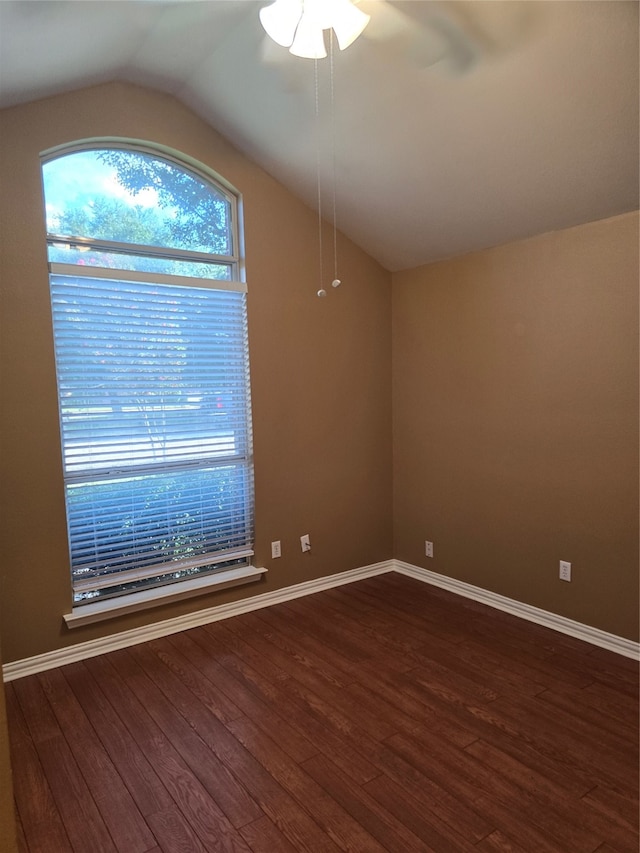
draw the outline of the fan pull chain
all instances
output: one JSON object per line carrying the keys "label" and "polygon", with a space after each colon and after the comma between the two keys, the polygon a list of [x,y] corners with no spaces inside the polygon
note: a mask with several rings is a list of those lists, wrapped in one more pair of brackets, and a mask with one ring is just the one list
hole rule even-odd
{"label": "fan pull chain", "polygon": [[[334,64],[334,36],[332,28],[329,35],[330,79],[330,104],[331,138],[332,199],[333,251],[333,271],[334,277],[331,283],[333,288],[339,287],[341,282],[338,276],[337,236],[336,193],[336,132],[335,109]],[[315,108],[316,159],[317,191],[318,223],[319,263],[320,287],[317,292],[318,297],[325,297],[327,292],[323,285],[324,275],[322,212],[321,146],[320,119],[320,88],[318,60],[314,58]]]}
{"label": "fan pull chain", "polygon": [[335,115],[334,78],[334,37],[333,28],[330,31],[330,89],[331,123],[332,167],[332,196],[333,244],[334,276],[332,283],[332,287],[337,288],[341,283],[338,277],[337,242],[336,201],[336,148]]}
{"label": "fan pull chain", "polygon": [[326,296],[326,291],[323,287],[323,280],[324,276],[323,267],[322,211],[321,176],[320,149],[320,120],[319,97],[319,77],[318,60],[314,58],[315,107],[316,160],[317,184],[318,231],[319,255],[319,267],[320,287],[317,292],[317,297],[322,297]]}

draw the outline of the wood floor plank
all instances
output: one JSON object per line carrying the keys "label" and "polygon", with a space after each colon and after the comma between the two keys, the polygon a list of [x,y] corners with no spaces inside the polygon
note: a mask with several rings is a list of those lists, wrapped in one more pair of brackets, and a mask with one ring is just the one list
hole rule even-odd
{"label": "wood floor plank", "polygon": [[638,663],[397,573],[388,573],[8,683],[7,710],[21,853],[354,853],[638,853]]}
{"label": "wood floor plank", "polygon": [[61,730],[82,773],[88,788],[103,818],[117,849],[126,853],[143,853],[156,845],[156,841],[119,774],[111,762],[96,733],[68,685],[61,670],[48,670],[37,677],[49,701]]}
{"label": "wood floor plank", "polygon": [[400,755],[455,796],[479,807],[480,813],[487,815],[495,822],[495,826],[520,841],[515,816],[509,814],[513,803],[518,802],[519,819],[524,816],[527,824],[532,830],[537,827],[536,838],[537,849],[557,853],[570,849],[576,853],[591,853],[603,838],[594,839],[593,834],[579,826],[568,822],[531,793],[504,776],[500,776],[489,770],[469,754],[469,749],[455,752],[441,748],[436,739],[432,740],[428,753],[422,751],[416,743],[402,735],[396,735],[387,742]]}
{"label": "wood floor plank", "polygon": [[[315,850],[335,853],[336,847],[321,830],[287,794],[282,787],[240,743],[227,728],[233,721],[224,725],[199,702],[190,701],[180,690],[173,677],[161,676],[152,658],[146,658],[150,671],[158,678],[167,694],[172,696],[188,724],[210,750],[228,767],[233,768],[234,775],[261,809],[245,825],[267,814],[287,838],[293,839],[304,850]],[[161,707],[165,704],[156,694],[153,701]]]}
{"label": "wood floor plank", "polygon": [[[396,706],[401,696],[407,702],[411,702],[417,699],[413,706],[413,714],[420,705],[419,718],[422,722],[427,712],[434,718],[433,707],[423,701],[423,696],[409,695],[411,688],[405,690],[406,682],[402,685],[402,689],[398,690],[397,685],[384,685],[378,680],[378,676],[385,671],[384,662],[376,660],[375,666],[371,666],[366,662],[360,664],[360,680],[366,681],[367,686],[366,697],[362,701],[362,693],[360,707],[363,714],[367,710],[371,689],[377,694],[375,700],[378,705],[382,704],[382,697],[390,699],[390,693],[396,697],[395,702]],[[457,738],[465,744],[475,739],[474,735],[470,735],[461,727],[444,720],[443,716],[438,711],[438,722],[434,724],[440,727],[444,736]],[[402,730],[411,732],[414,723],[401,713],[405,710],[400,708],[401,714],[396,714],[394,718],[394,724]],[[319,636],[323,636],[324,628],[315,627],[310,620],[305,620],[305,631],[316,631]],[[351,685],[347,688],[347,692],[359,692],[359,687]],[[413,663],[420,664],[426,661],[422,658],[414,658]],[[413,657],[412,653],[407,653],[404,658],[409,659]],[[395,674],[397,667],[393,665],[389,668]],[[376,736],[384,737],[379,730]],[[386,719],[391,719],[389,714],[385,713]],[[447,698],[452,698],[450,692]],[[446,727],[450,730],[445,732]],[[427,661],[428,666],[431,662]]]}
{"label": "wood floor plank", "polygon": [[385,849],[337,802],[319,785],[281,750],[275,742],[266,736],[248,719],[240,719],[229,722],[228,727],[261,764],[274,779],[297,800],[302,807],[310,809],[315,820],[340,849],[347,851],[362,851],[362,853],[385,853]]}
{"label": "wood floor plank", "polygon": [[522,738],[502,731],[497,727],[487,727],[482,731],[477,732],[485,742],[490,743],[504,753],[519,761],[553,783],[564,792],[564,796],[575,798],[582,797],[593,789],[595,782],[594,778],[587,772],[578,770],[572,765],[567,763],[567,758],[560,752],[553,755],[548,755],[537,750],[535,745],[527,742]]}
{"label": "wood floor plank", "polygon": [[[378,601],[389,613],[404,619],[416,620],[416,623],[424,627],[427,637],[431,634],[448,638],[454,645],[468,638],[470,631],[479,617],[481,623],[487,608],[483,605],[469,599],[461,599],[455,606],[446,592],[413,579],[388,576],[382,576],[379,583],[370,583],[371,579],[363,581],[359,588],[372,600]],[[495,618],[500,619],[504,614],[497,613]]]}
{"label": "wood floor plank", "polygon": [[477,738],[477,733],[470,729],[461,717],[456,718],[443,712],[443,702],[437,701],[405,672],[398,673],[369,666],[362,669],[360,687],[379,697],[379,707],[394,707],[401,712],[401,717],[395,712],[390,712],[390,719],[393,719],[398,729],[412,735],[426,727],[457,746],[465,746]]}
{"label": "wood floor plank", "polygon": [[500,694],[489,688],[483,687],[451,670],[438,664],[431,663],[419,667],[404,674],[404,678],[416,684],[427,687],[437,694],[439,698],[448,704],[465,708],[470,705],[479,704],[483,705],[488,704],[496,700]]}
{"label": "wood floor plank", "polygon": [[[396,789],[399,797],[418,804],[411,807],[418,810],[418,814],[437,816],[438,820],[459,835],[474,842],[483,838],[493,830],[494,826],[475,806],[472,802],[464,800],[450,792],[392,749],[382,745],[374,744],[372,752],[382,772],[374,781],[385,778],[385,790]],[[364,789],[370,790],[368,782]]]}
{"label": "wood floor plank", "polygon": [[[180,713],[178,706],[185,696],[190,707],[193,702],[185,686],[168,671],[147,645],[141,645],[121,654],[114,655],[114,663],[121,676],[142,702],[158,727],[172,744],[179,744],[176,750],[198,780],[219,808],[211,811],[220,823],[220,833],[234,836],[226,822],[237,828],[262,816],[259,807],[229,769],[198,735]],[[213,725],[213,716],[205,709],[204,714],[209,725]],[[163,691],[156,685],[158,680],[166,687]],[[244,845],[238,842],[238,849],[243,849]]]}
{"label": "wood floor plank", "polygon": [[[260,655],[263,661],[269,661],[285,675],[294,679],[315,693],[330,696],[335,707],[348,716],[355,712],[353,700],[349,697],[348,690],[333,683],[331,679],[289,657],[273,644],[263,642],[260,634],[245,620],[238,620],[231,626],[216,626],[216,636],[224,635],[226,642],[229,638],[224,629],[232,633],[243,642],[244,646],[234,646],[243,653],[251,646],[255,655]],[[395,731],[395,727],[377,713],[377,709],[361,704],[357,710],[360,725],[368,728],[374,738],[384,739]]]}
{"label": "wood floor plank", "polygon": [[423,647],[420,651],[428,657],[461,672],[471,678],[476,678],[498,693],[519,694],[526,696],[535,696],[547,688],[546,684],[538,681],[539,672],[525,664],[503,656],[500,649],[490,648],[486,645],[478,646],[470,638],[457,645],[454,653],[447,655],[433,654],[431,648]]}
{"label": "wood floor plank", "polygon": [[85,781],[74,759],[64,738],[60,736],[43,742],[38,747],[38,754],[73,847],[77,850],[99,850],[103,853],[114,853],[117,849],[111,837],[107,826],[86,786]]}
{"label": "wood floor plank", "polygon": [[[364,582],[370,585],[372,594],[384,599],[388,596],[408,611],[422,613],[437,613],[450,624],[459,625],[468,625],[476,620],[483,623],[485,627],[502,629],[504,636],[518,637],[520,641],[536,648],[535,656],[543,656],[559,648],[573,651],[576,648],[584,649],[586,644],[572,637],[522,619],[508,612],[492,608],[488,605],[473,599],[455,595],[448,591],[421,581],[391,572],[380,577],[380,583],[374,583],[379,579],[373,578]],[[469,632],[464,631],[465,639]]]}
{"label": "wood floor plank", "polygon": [[637,839],[639,818],[638,807],[638,800],[636,795],[631,795],[626,791],[620,791],[601,783],[585,794],[582,798],[592,809],[602,812],[611,820],[634,832]]}
{"label": "wood floor plank", "polygon": [[[270,631],[275,631],[277,636],[295,638],[295,643],[301,648],[318,657],[325,662],[329,661],[334,668],[339,672],[343,683],[347,684],[359,679],[364,665],[362,661],[355,661],[341,652],[340,648],[334,646],[330,647],[318,637],[308,630],[308,625],[289,610],[283,607],[273,607],[260,610],[254,615],[268,627]],[[372,630],[370,634],[365,628],[364,633],[369,639],[373,646],[379,645],[379,635]],[[396,656],[394,663],[397,670],[404,670],[411,667]],[[364,623],[358,620],[358,632],[363,631]]]}
{"label": "wood floor plank", "polygon": [[476,845],[476,849],[485,853],[528,853],[528,851],[510,839],[503,833],[498,830],[496,830]]}
{"label": "wood floor plank", "polygon": [[429,631],[434,627],[433,623],[427,621],[417,624],[397,613],[390,613],[379,600],[368,596],[364,590],[358,588],[359,584],[354,584],[352,590],[342,587],[327,591],[327,596],[323,596],[323,603],[341,618],[341,627],[352,632],[355,637],[363,636],[387,655],[394,657],[401,663],[402,655],[424,646],[427,642],[441,650],[450,650],[457,637],[450,637],[448,631],[444,637],[440,631]]}
{"label": "wood floor plank", "polygon": [[596,679],[617,689],[625,690],[635,700],[638,696],[638,684],[639,664],[637,660],[617,654],[608,649],[590,645],[585,643],[584,655],[586,664],[591,672],[596,673]]}
{"label": "wood floor plank", "polygon": [[[149,706],[147,692],[143,689],[135,693],[130,683],[125,681],[114,666],[114,656],[119,655],[121,664],[124,654],[116,653],[94,658],[87,662],[104,688],[107,696],[119,713],[135,739],[144,750],[173,799],[205,847],[212,850],[246,853],[248,848],[240,836],[236,834],[217,804],[191,770],[171,741],[157,724],[151,715],[156,709]],[[202,772],[207,772],[205,760]],[[182,746],[178,739],[175,746]]]}
{"label": "wood floor plank", "polygon": [[318,755],[303,764],[303,769],[319,784],[387,850],[401,850],[405,853],[422,853],[433,850],[424,839],[415,834],[388,811],[362,787],[352,785],[350,780],[326,756]]}
{"label": "wood floor plank", "polygon": [[[274,645],[263,641],[260,634],[256,632],[246,620],[237,620],[229,625],[215,625],[216,635],[223,637],[223,641],[245,654],[248,646],[253,648],[254,656],[259,655],[263,662],[268,661],[284,675],[293,678],[314,692],[330,695],[335,702],[337,708],[350,713],[352,706],[342,685],[336,685],[330,677],[312,667],[300,663],[284,653]],[[359,708],[361,725],[367,725],[376,732],[376,736],[382,738],[389,736],[395,730],[386,721],[366,708]],[[239,639],[244,645],[235,645],[235,638]]]}
{"label": "wood floor plank", "polygon": [[16,696],[24,720],[31,739],[36,746],[46,741],[59,738],[61,734],[59,727],[49,703],[46,699],[36,676],[17,680],[13,685],[13,690]]}
{"label": "wood floor plank", "polygon": [[285,837],[268,817],[264,817],[239,829],[245,841],[249,844],[253,853],[296,853],[296,849]]}
{"label": "wood floor plank", "polygon": [[404,655],[409,654],[416,643],[409,642],[403,630],[398,630],[398,625],[382,629],[378,626],[369,628],[366,620],[361,621],[350,611],[348,599],[339,603],[334,599],[323,599],[313,603],[301,599],[283,604],[283,609],[291,616],[297,619],[306,632],[310,633],[334,653],[347,654],[355,665],[375,661],[382,666],[395,666],[398,671],[405,668]]}
{"label": "wood floor plank", "polygon": [[305,625],[305,630],[309,630],[310,626],[315,626],[317,633],[325,644],[331,648],[339,649],[342,655],[347,657],[355,663],[372,660],[375,655],[374,648],[363,636],[352,630],[353,624],[344,625],[335,611],[323,604],[321,599],[312,602],[301,598],[284,603],[280,606],[288,613],[292,614]]}
{"label": "wood floor plank", "polygon": [[[239,753],[241,749],[229,732],[231,720],[225,720],[226,727],[211,719],[204,703],[195,703],[183,683],[173,674],[169,677],[161,671],[159,664],[149,654],[150,649],[137,649],[137,658],[147,674],[163,685],[162,689],[167,697],[183,715],[188,724],[197,732],[223,765],[224,769],[222,783],[225,788],[224,796],[242,800],[249,796],[244,788],[239,788],[235,777],[229,784],[227,767],[235,765],[234,752]],[[233,825],[242,826],[260,818],[262,814],[253,800],[249,797],[248,810],[240,813]],[[303,755],[308,756],[309,750],[304,748]],[[233,719],[247,719],[243,716]],[[258,707],[258,717],[262,710]],[[275,735],[278,729],[270,734]]]}
{"label": "wood floor plank", "polygon": [[172,807],[148,816],[149,823],[156,836],[162,839],[162,853],[205,853],[212,848],[204,845],[182,813],[177,807]]}
{"label": "wood floor plank", "polygon": [[[581,649],[584,643],[532,623],[527,623],[511,614],[490,608],[486,605],[467,599],[452,601],[451,594],[413,579],[407,579],[408,585],[401,578],[395,579],[382,577],[382,582],[397,590],[397,594],[393,596],[392,605],[401,612],[417,615],[422,618],[424,613],[440,612],[442,620],[460,631],[465,641],[471,638],[483,644],[499,647],[503,645],[526,661],[535,661],[542,671],[546,670],[545,661],[553,656],[556,649],[571,649],[577,643]],[[380,588],[373,593],[384,600],[386,589]],[[567,677],[572,677],[570,672]]]}
{"label": "wood floor plank", "polygon": [[342,730],[348,733],[350,740],[359,751],[368,758],[377,770],[373,778],[377,778],[382,771],[396,781],[428,808],[441,813],[443,820],[455,825],[464,826],[465,837],[477,839],[485,836],[490,828],[481,817],[464,803],[451,796],[447,791],[427,778],[385,745],[371,738],[369,734],[354,723],[343,719],[337,722],[335,713],[330,705],[326,705],[307,693],[305,689],[292,683],[289,688],[296,691],[296,697],[313,703],[323,715],[329,725],[339,725]]}
{"label": "wood floor plank", "polygon": [[[445,816],[453,825],[464,824],[469,837],[483,838],[491,829],[481,818],[427,779],[411,769],[407,763],[378,744],[358,723],[353,716],[344,716],[325,693],[322,697],[290,678],[279,682],[290,700],[303,707],[346,740],[334,755],[334,759],[348,774],[353,776],[353,761],[357,759],[357,753],[352,752],[354,745],[362,756],[367,756],[370,760],[368,775],[360,779],[361,784],[375,777],[383,770],[402,782],[414,792],[419,791],[419,798],[431,807],[441,810]],[[345,766],[341,763],[348,742],[350,746],[351,757]],[[249,647],[249,658],[256,653]],[[236,649],[242,653],[243,647],[236,644]]]}
{"label": "wood floor plank", "polygon": [[28,846],[20,814],[16,811],[15,815],[16,833],[16,841],[18,853],[28,853]]}
{"label": "wood floor plank", "polygon": [[174,806],[174,801],[154,770],[144,752],[104,694],[101,688],[83,662],[65,666],[63,672],[77,699],[90,720],[96,732],[143,816],[150,815]]}
{"label": "wood floor plank", "polygon": [[[574,777],[582,781],[591,780],[590,787],[596,783],[592,780],[599,778],[616,787],[625,771],[619,768],[605,749],[592,742],[586,745],[565,726],[554,726],[553,715],[546,715],[531,709],[530,705],[516,704],[502,698],[488,706],[468,707],[468,713],[476,718],[479,737],[491,742],[502,737],[525,746],[550,761],[556,761],[559,767],[564,767],[567,779]],[[627,768],[626,784],[633,787],[636,783],[631,779]],[[615,767],[611,773],[609,767]],[[601,763],[596,767],[596,760]]]}
{"label": "wood floor plank", "polygon": [[465,638],[465,634],[456,625],[455,620],[442,619],[430,608],[422,608],[419,612],[402,606],[402,601],[398,595],[388,598],[380,584],[363,581],[336,592],[328,601],[334,605],[344,602],[342,609],[347,620],[351,609],[350,605],[354,599],[367,607],[370,624],[375,625],[382,638],[387,636],[396,644],[401,642],[408,648],[418,648],[430,643],[449,651]]}
{"label": "wood floor plank", "polygon": [[420,838],[433,853],[470,853],[476,849],[475,845],[466,840],[463,834],[465,831],[463,822],[456,827],[443,821],[437,809],[432,810],[425,803],[407,795],[403,788],[384,774],[383,774],[365,785],[365,791],[375,799],[413,834]]}
{"label": "wood floor plank", "polygon": [[[622,702],[628,700],[633,708],[637,708],[638,690],[638,663],[635,672],[614,665],[611,660],[603,656],[595,656],[587,644],[583,643],[579,651],[568,653],[564,650],[556,653],[549,659],[560,672],[567,672],[572,675],[580,673],[585,679],[613,689]],[[614,657],[621,658],[620,654]]]}
{"label": "wood floor plank", "polygon": [[555,813],[567,825],[575,825],[585,830],[589,837],[589,844],[596,844],[608,837],[624,848],[632,849],[638,842],[637,831],[612,821],[610,817],[589,807],[582,798],[565,798],[561,789],[528,766],[480,740],[479,740],[465,749],[466,753],[472,755],[497,774],[515,785],[540,803],[548,814]]}
{"label": "wood floor plank", "polygon": [[591,707],[609,715],[623,723],[635,727],[638,721],[638,693],[637,688],[634,692],[620,689],[620,685],[612,686],[601,681],[599,677],[601,673],[597,672],[594,675],[595,681],[583,689],[583,699],[589,703]]}
{"label": "wood floor plank", "polygon": [[472,690],[483,689],[486,693],[505,694],[517,693],[526,696],[534,696],[546,688],[534,681],[529,672],[525,675],[518,672],[515,667],[503,667],[499,661],[494,658],[486,647],[480,652],[474,650],[471,644],[464,641],[457,645],[453,651],[435,649],[429,645],[422,645],[414,654],[417,667],[428,670],[435,666],[447,671],[458,678]]}
{"label": "wood floor plank", "polygon": [[397,727],[406,733],[419,736],[422,730],[438,731],[442,737],[462,747],[472,742],[479,736],[476,715],[476,707],[485,708],[485,704],[479,705],[465,701],[465,697],[439,683],[416,679],[406,672],[392,677],[392,682],[399,691],[421,703],[426,710],[425,725],[410,728],[401,724]]}
{"label": "wood floor plank", "polygon": [[341,629],[366,639],[370,645],[380,649],[382,660],[393,660],[403,668],[405,655],[410,662],[413,653],[427,645],[438,651],[445,653],[451,651],[460,639],[456,632],[437,630],[433,622],[418,619],[399,612],[390,612],[379,600],[366,595],[363,591],[347,591],[342,588],[336,590],[330,590],[324,600],[328,609],[323,610],[324,618],[339,618]]}
{"label": "wood floor plank", "polygon": [[13,684],[5,684],[6,696],[7,714],[11,724],[9,729],[11,765],[14,769],[13,780],[14,795],[22,829],[29,849],[43,853],[66,853],[72,849],[64,824],[45,775],[19,705]]}
{"label": "wood floor plank", "polygon": [[[282,714],[308,732],[318,747],[327,752],[332,752],[340,766],[359,784],[374,777],[379,771],[351,743],[351,724],[331,706],[323,703],[319,697],[279,670],[271,668],[269,662],[265,661],[265,669],[271,673],[268,677],[250,665],[260,666],[260,658],[251,647],[246,645],[237,647],[239,655],[225,651],[220,657],[227,669],[266,700],[277,701]],[[202,646],[213,654],[219,654],[224,645],[210,636],[209,631],[191,632]],[[271,680],[276,672],[276,681]]]}
{"label": "wood floor plank", "polygon": [[[232,630],[243,639],[247,646],[253,647],[255,654],[260,654],[302,685],[317,695],[321,694],[329,698],[336,711],[351,719],[357,719],[358,724],[369,732],[371,737],[382,740],[397,731],[395,725],[379,713],[372,699],[357,703],[350,696],[348,690],[337,688],[334,684],[321,682],[315,675],[308,673],[305,668],[290,663],[271,647],[265,647],[260,641],[260,635],[248,628],[244,622],[236,624]],[[219,632],[226,626],[216,626]]]}
{"label": "wood floor plank", "polygon": [[559,667],[552,653],[520,638],[519,634],[509,635],[502,632],[499,626],[489,625],[485,621],[475,620],[470,627],[469,641],[481,649],[499,653],[505,660],[507,666],[524,667],[534,674],[533,679],[547,688],[560,681],[578,688],[585,687],[593,681],[592,676],[579,669],[573,670],[564,666]]}
{"label": "wood floor plank", "polygon": [[[629,742],[601,728],[597,730],[577,713],[571,713],[555,707],[552,716],[544,702],[534,700],[526,703],[516,697],[509,698],[501,697],[488,707],[505,719],[523,722],[528,732],[548,744],[549,749],[565,750],[573,756],[577,765],[601,774],[605,778],[622,783],[638,768],[637,753]],[[594,757],[599,751],[596,769]],[[632,789],[637,793],[637,780]]]}
{"label": "wood floor plank", "polygon": [[598,730],[603,730],[616,737],[625,741],[629,744],[633,744],[634,735],[638,727],[637,713],[627,712],[623,709],[613,709],[611,700],[602,703],[596,691],[588,692],[593,685],[581,689],[556,687],[552,689],[547,689],[538,694],[537,698],[543,703],[548,703],[552,706],[574,715],[579,714],[581,720]]}
{"label": "wood floor plank", "polygon": [[222,689],[211,690],[211,682],[204,683],[201,676],[188,659],[177,650],[175,643],[170,642],[178,638],[174,636],[151,641],[147,645],[159,658],[200,701],[223,723],[242,716],[245,711]]}
{"label": "wood floor plank", "polygon": [[302,619],[306,630],[313,631],[322,642],[335,650],[340,650],[346,641],[359,652],[353,658],[355,662],[364,662],[372,659],[372,650],[375,650],[375,660],[382,665],[393,665],[397,668],[404,668],[404,655],[411,661],[411,653],[426,642],[450,649],[459,641],[459,634],[453,634],[445,625],[440,625],[436,631],[435,626],[427,620],[415,619],[409,614],[387,607],[376,612],[377,599],[370,599],[362,593],[355,601],[369,600],[371,613],[365,618],[355,618],[350,606],[353,599],[353,593],[337,590],[332,597],[327,596],[314,603],[300,599],[282,605]]}
{"label": "wood floor plank", "polygon": [[[209,697],[213,694],[219,699],[222,693],[231,697],[238,712],[232,716],[224,715],[217,717],[224,723],[245,715],[249,717],[279,741],[295,761],[303,761],[317,753],[318,747],[303,733],[304,727],[296,728],[284,717],[272,711],[271,706],[246,689],[189,637],[185,633],[173,638],[173,643],[161,641],[149,645],[163,661],[197,697],[208,710],[212,711]],[[179,651],[184,648],[188,658]]]}
{"label": "wood floor plank", "polygon": [[[404,730],[412,732],[416,725],[426,725],[437,728],[443,736],[461,745],[465,745],[474,740],[476,736],[448,721],[436,716],[424,703],[412,697],[395,679],[400,668],[403,672],[410,667],[398,667],[394,664],[391,672],[378,662],[373,665],[366,663],[355,664],[334,654],[332,661],[350,677],[350,687],[354,682],[366,685],[369,692],[375,694],[376,710],[378,714],[385,702],[395,707],[396,712],[389,712],[395,724]],[[300,647],[324,648],[317,638],[296,627],[296,620],[280,611],[276,615],[269,610],[260,611],[259,615],[269,626],[283,634],[293,636]]]}
{"label": "wood floor plank", "polygon": [[15,691],[27,724],[32,734],[40,762],[73,848],[77,850],[98,850],[102,853],[117,853],[117,849],[66,741],[58,726],[49,704],[36,676],[31,676],[15,682]]}
{"label": "wood floor plank", "polygon": [[[335,687],[342,688],[352,680],[352,675],[347,675],[334,665],[335,656],[329,661],[326,655],[321,655],[301,646],[287,634],[272,630],[264,624],[264,613],[251,613],[241,622],[242,626],[249,629],[268,643],[276,648],[282,655],[281,660],[287,660],[287,668],[291,661],[319,674]],[[227,626],[232,629],[241,623],[230,621]]]}

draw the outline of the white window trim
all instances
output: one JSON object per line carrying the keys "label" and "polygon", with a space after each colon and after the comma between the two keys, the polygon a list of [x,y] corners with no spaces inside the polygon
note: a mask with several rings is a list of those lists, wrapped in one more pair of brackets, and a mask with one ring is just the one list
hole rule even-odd
{"label": "white window trim", "polygon": [[229,280],[173,275],[162,273],[147,273],[143,271],[114,269],[94,266],[90,267],[90,276],[85,272],[78,272],[78,265],[51,262],[48,266],[51,275],[98,278],[111,280],[173,285],[187,287],[199,287],[209,290],[220,290],[247,293],[248,289],[247,283],[236,280]]}
{"label": "white window trim", "polygon": [[259,581],[267,573],[267,568],[257,568],[253,566],[243,566],[156,587],[78,606],[63,617],[67,627],[71,629],[111,619],[215,591]]}
{"label": "white window trim", "polygon": [[[91,277],[163,284],[247,293],[248,289],[245,277],[242,197],[228,181],[180,152],[171,152],[160,146],[142,144],[137,141],[112,137],[106,137],[71,146],[65,144],[42,153],[42,164],[65,155],[104,146],[149,154],[166,160],[219,188],[231,203],[231,255],[219,255],[189,251],[180,253],[171,248],[142,246],[145,255],[170,257],[189,255],[195,261],[228,265],[232,273],[231,280],[214,279],[98,267],[91,267]],[[80,604],[62,616],[68,628],[74,628],[220,590],[259,581],[268,569],[245,565],[124,594],[116,597]],[[132,245],[127,243],[120,246],[114,241],[103,241],[77,237],[72,241],[100,250],[119,250],[132,254]],[[50,275],[79,276],[77,264],[48,263]],[[60,236],[47,233],[47,244],[54,242]]]}

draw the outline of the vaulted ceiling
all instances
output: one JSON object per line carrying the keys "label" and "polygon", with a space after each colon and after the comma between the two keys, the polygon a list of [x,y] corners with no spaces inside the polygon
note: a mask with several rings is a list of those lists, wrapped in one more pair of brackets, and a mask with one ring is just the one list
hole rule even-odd
{"label": "vaulted ceiling", "polygon": [[618,214],[638,207],[638,0],[560,0],[520,2],[513,0],[362,0],[358,6],[372,16],[368,28],[351,47],[317,63],[292,56],[267,38],[259,22],[259,0],[45,0],[0,1],[0,106],[6,107],[101,82],[124,79],[174,94],[308,204],[317,206],[317,173],[320,168],[323,210],[332,216],[334,196],[337,226],[389,270],[401,269],[547,231]]}

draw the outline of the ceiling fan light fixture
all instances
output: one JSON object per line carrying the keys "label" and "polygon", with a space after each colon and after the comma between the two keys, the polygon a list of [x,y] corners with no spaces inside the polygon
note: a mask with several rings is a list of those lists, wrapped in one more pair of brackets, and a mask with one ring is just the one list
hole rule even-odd
{"label": "ceiling fan light fixture", "polygon": [[331,26],[335,33],[340,50],[344,50],[348,47],[356,40],[366,27],[370,20],[370,16],[358,9],[348,0],[332,0],[332,22]]}
{"label": "ceiling fan light fixture", "polygon": [[289,48],[291,53],[300,57],[317,59],[327,57],[324,41],[324,30],[334,29],[340,51],[344,49],[354,42],[368,24],[371,17],[355,7],[351,0],[276,0],[270,5],[262,8],[259,13],[261,22],[266,32],[277,44]]}
{"label": "ceiling fan light fixture", "polygon": [[283,47],[289,47],[293,44],[295,35],[303,13],[303,0],[276,0],[271,5],[261,8],[259,14],[262,25],[271,39]]}
{"label": "ceiling fan light fixture", "polygon": [[317,26],[315,21],[304,12],[298,25],[293,42],[289,50],[293,55],[304,58],[319,59],[327,56],[324,40],[323,30]]}

